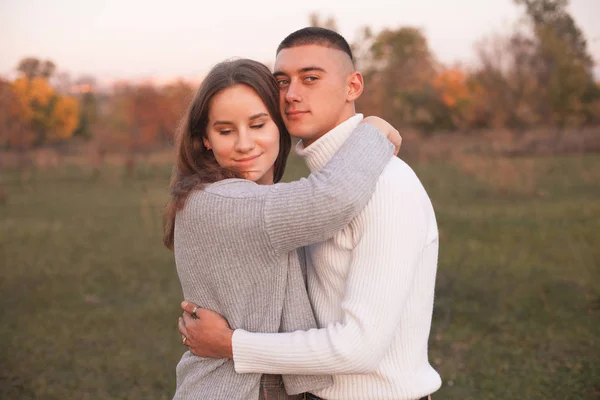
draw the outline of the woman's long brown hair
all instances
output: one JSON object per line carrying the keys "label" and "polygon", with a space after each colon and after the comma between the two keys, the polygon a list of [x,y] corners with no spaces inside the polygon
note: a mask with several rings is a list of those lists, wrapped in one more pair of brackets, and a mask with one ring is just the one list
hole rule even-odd
{"label": "woman's long brown hair", "polygon": [[218,63],[205,78],[192,100],[190,105],[175,134],[176,156],[170,183],[170,197],[165,210],[163,244],[173,251],[175,220],[177,212],[183,208],[190,193],[194,190],[202,189],[206,185],[223,179],[240,177],[236,171],[221,167],[217,162],[212,152],[204,146],[203,140],[206,136],[210,101],[219,92],[235,85],[243,84],[253,89],[263,101],[271,117],[279,129],[279,153],[274,165],[274,182],[278,182],[282,177],[291,146],[291,138],[285,126],[279,110],[279,88],[276,81],[267,67],[260,63],[249,59],[240,59]]}

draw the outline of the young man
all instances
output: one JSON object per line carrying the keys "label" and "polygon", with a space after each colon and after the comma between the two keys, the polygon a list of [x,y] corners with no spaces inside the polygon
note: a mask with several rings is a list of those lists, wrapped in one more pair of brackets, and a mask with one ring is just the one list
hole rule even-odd
{"label": "young man", "polygon": [[[379,179],[375,193],[367,206],[352,223],[330,240],[306,248],[308,291],[320,329],[274,334],[254,333],[241,330],[231,331],[224,320],[214,313],[184,302],[182,308],[199,319],[194,319],[185,313],[180,322],[180,330],[193,354],[218,358],[233,358],[237,373],[300,374],[334,374],[334,385],[313,393],[323,399],[357,400],[378,399],[411,400],[426,397],[441,387],[440,376],[429,364],[427,346],[431,323],[438,250],[438,229],[430,199],[413,171],[402,161],[394,156]],[[274,74],[281,88],[281,111],[290,134],[300,138],[297,150],[312,171],[322,168],[343,143],[363,117],[355,112],[354,102],[363,91],[363,78],[354,68],[351,50],[344,38],[334,32],[320,28],[306,28],[290,34],[278,47]]]}

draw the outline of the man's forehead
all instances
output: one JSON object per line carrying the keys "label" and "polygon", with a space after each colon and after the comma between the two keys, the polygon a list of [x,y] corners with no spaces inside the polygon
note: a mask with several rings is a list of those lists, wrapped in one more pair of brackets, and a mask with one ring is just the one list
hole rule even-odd
{"label": "man's forehead", "polygon": [[283,49],[277,54],[274,66],[274,73],[280,72],[289,73],[301,72],[302,69],[316,67],[326,71],[332,69],[337,65],[342,66],[345,62],[344,57],[350,62],[349,57],[342,51],[331,47],[314,44],[302,45]]}

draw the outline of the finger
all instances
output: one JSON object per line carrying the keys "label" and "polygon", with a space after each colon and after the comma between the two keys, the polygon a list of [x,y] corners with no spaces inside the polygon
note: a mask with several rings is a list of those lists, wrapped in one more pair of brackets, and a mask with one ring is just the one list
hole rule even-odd
{"label": "finger", "polygon": [[188,331],[187,330],[184,322],[182,318],[179,318],[178,323],[178,329],[181,334],[189,339]]}
{"label": "finger", "polygon": [[183,322],[185,326],[190,325],[188,324],[193,324],[195,320],[191,315],[186,312],[184,312],[182,316]]}
{"label": "finger", "polygon": [[181,308],[189,314],[191,315],[192,314],[194,309],[197,305],[194,303],[186,301],[183,301],[181,304]]}

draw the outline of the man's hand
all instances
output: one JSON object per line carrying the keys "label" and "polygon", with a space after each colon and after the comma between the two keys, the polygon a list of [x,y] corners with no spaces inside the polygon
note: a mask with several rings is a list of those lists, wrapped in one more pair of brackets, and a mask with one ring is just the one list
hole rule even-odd
{"label": "man's hand", "polygon": [[378,128],[381,132],[385,134],[388,139],[395,147],[394,155],[397,155],[400,149],[402,142],[402,138],[398,130],[397,130],[386,121],[378,117],[374,116],[368,116],[361,121],[361,123],[368,123],[373,125]]}
{"label": "man's hand", "polygon": [[184,311],[182,317],[179,318],[178,329],[185,339],[184,343],[189,348],[192,353],[198,356],[214,358],[233,358],[232,349],[232,340],[233,332],[224,318],[215,312],[207,309],[198,308],[195,313],[197,318],[193,318],[192,314],[196,305],[185,301],[180,304]]}

